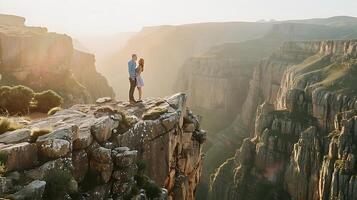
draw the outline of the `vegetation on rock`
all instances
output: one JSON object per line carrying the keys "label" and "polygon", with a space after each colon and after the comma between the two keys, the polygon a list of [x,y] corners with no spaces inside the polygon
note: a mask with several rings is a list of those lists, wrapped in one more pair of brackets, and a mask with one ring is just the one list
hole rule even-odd
{"label": "vegetation on rock", "polygon": [[51,90],[44,91],[39,93],[35,93],[31,88],[25,86],[19,85],[14,87],[6,86],[0,86],[0,113],[4,114],[15,115],[25,115],[31,112],[41,112],[46,113],[53,108],[61,106],[63,103],[63,98],[55,92]]}
{"label": "vegetation on rock", "polygon": [[2,134],[8,131],[12,131],[18,129],[22,127],[23,126],[19,124],[12,121],[8,118],[4,117],[0,117],[0,134]]}
{"label": "vegetation on rock", "polygon": [[29,112],[29,108],[34,95],[34,91],[31,89],[25,86],[20,85],[18,86],[10,87],[8,86],[4,86],[0,87],[0,110],[2,110],[2,112],[6,112],[12,115],[19,114],[26,114]]}
{"label": "vegetation on rock", "polygon": [[53,91],[52,90],[48,90],[40,93],[36,93],[34,96],[34,101],[36,105],[36,106],[35,110],[41,112],[46,113],[53,108],[61,106],[62,103],[63,105],[63,98]]}
{"label": "vegetation on rock", "polygon": [[63,109],[60,107],[55,107],[51,109],[50,109],[47,114],[49,115],[53,115],[59,111]]}

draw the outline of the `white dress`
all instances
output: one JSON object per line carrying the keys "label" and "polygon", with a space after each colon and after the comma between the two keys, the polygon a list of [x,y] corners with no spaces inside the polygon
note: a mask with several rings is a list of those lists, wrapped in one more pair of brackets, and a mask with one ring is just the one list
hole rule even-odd
{"label": "white dress", "polygon": [[143,87],[144,85],[144,81],[141,75],[142,70],[140,69],[137,70],[136,79],[137,83],[137,87]]}

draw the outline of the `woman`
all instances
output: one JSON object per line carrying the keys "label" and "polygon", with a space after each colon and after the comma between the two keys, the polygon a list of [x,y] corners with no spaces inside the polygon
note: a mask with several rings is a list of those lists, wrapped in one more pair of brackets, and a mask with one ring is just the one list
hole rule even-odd
{"label": "woman", "polygon": [[136,69],[136,74],[137,84],[137,88],[139,92],[139,97],[138,101],[141,102],[142,102],[142,89],[144,85],[144,81],[141,75],[141,74],[144,70],[144,59],[142,58],[140,58],[138,67]]}

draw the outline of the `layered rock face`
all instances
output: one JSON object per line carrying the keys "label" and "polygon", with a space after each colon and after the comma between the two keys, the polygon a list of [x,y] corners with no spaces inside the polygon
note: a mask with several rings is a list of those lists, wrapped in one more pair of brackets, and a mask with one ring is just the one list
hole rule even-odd
{"label": "layered rock face", "polygon": [[[129,195],[137,183],[136,174],[140,163],[146,163],[146,174],[163,188],[160,199],[194,199],[194,194],[201,175],[203,156],[201,152],[202,146],[205,140],[205,132],[200,129],[200,119],[187,109],[186,94],[177,94],[171,97],[146,99],[143,103],[133,106],[125,102],[117,102],[107,98],[99,99],[95,105],[79,104],[67,109],[58,112],[53,116],[29,122],[13,119],[25,124],[21,129],[0,135],[0,154],[5,156],[5,176],[0,178],[0,197],[4,197],[16,199],[40,199],[46,185],[46,176],[54,170],[68,170],[78,186],[76,193],[83,199],[104,199],[108,198],[121,199]],[[45,128],[51,131],[47,134],[35,135],[34,130]],[[132,196],[136,198],[150,194],[150,191],[146,190]],[[13,177],[16,172],[22,181],[16,181]]]}
{"label": "layered rock face", "polygon": [[211,57],[204,57],[200,58],[193,58],[188,61],[184,67],[183,73],[186,80],[181,81],[183,90],[188,92],[190,96],[189,105],[198,109],[213,110],[216,112],[221,112],[225,113],[229,112],[234,113],[238,112],[239,107],[236,106],[237,101],[240,102],[244,100],[244,96],[239,95],[246,92],[240,90],[247,90],[247,83],[250,77],[249,70],[245,70],[239,67],[239,63],[237,60]]}
{"label": "layered rock face", "polygon": [[274,104],[276,100],[278,91],[281,83],[282,77],[286,69],[302,61],[317,52],[309,47],[302,46],[298,46],[293,42],[288,42],[283,44],[279,51],[275,53],[271,56],[261,61],[260,63],[254,70],[252,78],[250,81],[249,86],[247,97],[243,104],[242,109],[241,115],[239,117],[242,121],[245,126],[251,128],[253,127],[255,116],[255,111],[258,105],[262,104],[265,101],[269,103]]}
{"label": "layered rock face", "polygon": [[[283,70],[281,82],[272,94],[272,88],[261,98],[266,102],[257,108],[254,130],[250,138],[245,139],[241,147],[236,153],[235,157],[229,160],[220,167],[215,175],[211,184],[211,199],[219,199],[223,196],[227,199],[261,199],[264,195],[265,199],[291,199],[295,200],[336,199],[356,199],[354,174],[356,170],[354,137],[356,130],[354,126],[356,111],[356,89],[355,84],[356,66],[356,41],[350,40],[348,41],[295,42],[285,43],[280,54],[286,59],[293,61]],[[223,188],[219,185],[226,176],[234,177],[229,179],[228,188]],[[257,90],[265,87],[259,86]]]}
{"label": "layered rock face", "polygon": [[[18,22],[20,17],[0,16],[0,69],[1,77],[0,81],[1,85],[7,85],[22,84],[30,87],[36,90],[41,90],[52,89],[59,93],[70,103],[74,103],[87,102],[101,96],[114,96],[113,91],[108,85],[106,80],[97,72],[94,65],[95,61],[92,55],[81,53],[74,49],[72,44],[72,40],[69,36],[65,35],[47,32],[47,28],[33,27],[28,27],[23,24],[23,18],[20,18],[22,23]],[[103,92],[98,95],[98,89]],[[93,86],[94,79],[96,84]]]}

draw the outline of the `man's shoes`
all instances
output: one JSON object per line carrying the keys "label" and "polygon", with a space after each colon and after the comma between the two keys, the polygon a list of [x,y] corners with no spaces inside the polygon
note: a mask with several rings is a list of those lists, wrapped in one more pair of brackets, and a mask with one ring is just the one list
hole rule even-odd
{"label": "man's shoes", "polygon": [[134,105],[138,102],[134,100],[130,100],[130,104],[133,105]]}
{"label": "man's shoes", "polygon": [[142,103],[144,101],[142,100],[139,100],[135,102],[139,103]]}

